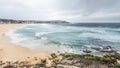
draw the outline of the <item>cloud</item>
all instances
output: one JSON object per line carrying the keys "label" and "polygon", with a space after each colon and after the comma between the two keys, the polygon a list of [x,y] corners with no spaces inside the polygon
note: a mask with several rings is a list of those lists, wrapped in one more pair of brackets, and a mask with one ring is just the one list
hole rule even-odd
{"label": "cloud", "polygon": [[79,21],[83,22],[81,21],[120,21],[119,19],[120,17],[120,0],[73,0],[75,1],[71,0],[0,0],[0,18],[4,18],[21,19],[26,19],[30,20],[28,19],[39,20],[54,20],[58,19],[63,20],[72,21],[74,22]]}

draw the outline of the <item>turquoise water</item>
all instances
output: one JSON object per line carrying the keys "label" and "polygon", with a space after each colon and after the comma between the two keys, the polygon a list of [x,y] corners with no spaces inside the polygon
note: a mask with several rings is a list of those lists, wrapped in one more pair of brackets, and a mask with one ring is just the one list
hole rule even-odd
{"label": "turquoise water", "polygon": [[[53,50],[67,52],[72,52],[81,53],[81,50],[84,49],[89,49],[89,46],[95,46],[93,45],[102,46],[107,46],[109,45],[114,47],[118,49],[119,51],[120,47],[120,24],[118,23],[114,24],[114,23],[109,24],[105,23],[96,23],[98,24],[90,23],[78,23],[74,24],[32,24],[24,26],[20,28],[18,28],[10,32],[9,32],[14,42],[18,44],[22,44],[20,45],[23,46],[34,49],[40,49]],[[94,49],[93,52],[95,52]]]}

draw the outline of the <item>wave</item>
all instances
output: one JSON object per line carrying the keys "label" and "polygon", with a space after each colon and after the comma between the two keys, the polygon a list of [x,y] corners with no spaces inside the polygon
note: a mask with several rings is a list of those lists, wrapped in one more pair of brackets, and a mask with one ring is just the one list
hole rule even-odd
{"label": "wave", "polygon": [[52,33],[54,32],[37,32],[36,31],[35,36],[39,36]]}
{"label": "wave", "polygon": [[[90,45],[88,46],[95,45],[112,45],[114,47],[118,47],[120,43],[120,33],[119,35],[120,28],[113,28],[103,27],[105,28],[101,27],[88,27],[84,25],[84,27],[79,25],[79,27],[73,24],[72,25],[68,24],[36,24],[38,25],[34,24],[30,24],[30,25],[23,26],[23,27],[12,30],[6,33],[6,35],[11,37],[12,38],[12,42],[19,44],[22,46],[35,49],[39,48],[44,49],[50,50],[52,48],[56,50],[60,50],[65,49],[62,51],[76,52],[80,52],[80,48],[81,50],[83,46]],[[71,47],[72,45],[72,49]]]}

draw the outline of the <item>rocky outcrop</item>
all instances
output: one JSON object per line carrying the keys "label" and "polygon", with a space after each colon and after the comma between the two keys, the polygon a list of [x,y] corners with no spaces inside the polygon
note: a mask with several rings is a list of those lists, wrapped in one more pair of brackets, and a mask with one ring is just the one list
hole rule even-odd
{"label": "rocky outcrop", "polygon": [[116,53],[118,51],[116,49],[110,46],[91,46],[91,49],[93,49],[97,51],[104,52],[112,53]]}
{"label": "rocky outcrop", "polygon": [[[83,54],[83,55],[68,53],[70,54],[58,54],[52,53],[50,57],[49,55],[49,58],[41,59],[39,57],[35,57],[33,58],[29,57],[28,60],[22,61],[17,61],[13,62],[7,61],[6,62],[0,61],[0,68],[120,68],[120,64],[117,62],[120,61],[120,54],[116,53],[115,55],[109,54],[107,54],[101,57],[102,56],[96,56],[89,54]],[[36,59],[37,62],[35,62]],[[33,63],[34,60],[35,63]],[[32,61],[31,60],[32,58]],[[51,65],[48,65],[49,64]]]}

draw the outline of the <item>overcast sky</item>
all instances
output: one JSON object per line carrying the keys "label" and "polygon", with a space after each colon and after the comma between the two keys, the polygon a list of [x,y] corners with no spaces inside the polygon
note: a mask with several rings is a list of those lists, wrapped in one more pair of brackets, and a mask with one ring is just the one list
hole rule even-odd
{"label": "overcast sky", "polygon": [[0,0],[0,18],[18,19],[31,20],[63,20],[76,22],[91,21],[103,21],[108,22],[106,21],[120,22],[120,0]]}

